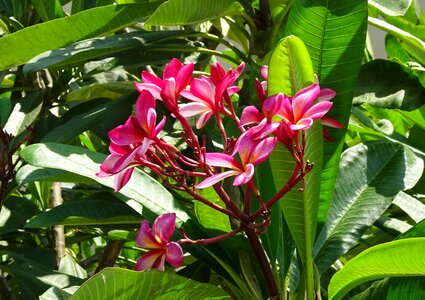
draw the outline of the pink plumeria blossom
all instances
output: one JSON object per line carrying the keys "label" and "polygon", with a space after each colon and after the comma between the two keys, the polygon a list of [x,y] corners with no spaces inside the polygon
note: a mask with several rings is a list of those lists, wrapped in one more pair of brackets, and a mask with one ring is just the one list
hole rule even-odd
{"label": "pink plumeria blossom", "polygon": [[145,159],[145,155],[149,148],[155,141],[158,134],[165,125],[165,116],[156,126],[157,115],[155,110],[156,106],[155,100],[149,91],[143,89],[135,105],[135,116],[130,116],[124,125],[120,125],[109,132],[111,143],[109,149],[111,153],[100,166],[100,172],[96,174],[99,177],[105,177],[115,175],[114,183],[115,191],[119,191],[130,179],[132,172],[132,168],[138,165],[142,165]]}
{"label": "pink plumeria blossom", "polygon": [[174,232],[176,217],[175,213],[167,213],[159,216],[154,222],[151,229],[147,220],[142,221],[140,229],[135,243],[142,248],[151,249],[151,250],[144,254],[137,262],[134,268],[135,270],[140,271],[148,269],[156,269],[164,271],[165,267],[165,261],[166,261],[176,268],[180,267],[183,262],[183,251],[179,244],[175,242],[169,242]]}
{"label": "pink plumeria blossom", "polygon": [[244,62],[233,71],[233,69],[226,73],[219,63],[213,63],[211,66],[211,76],[210,78],[203,76],[192,81],[189,90],[182,90],[181,95],[193,102],[181,105],[179,110],[181,115],[187,118],[200,114],[201,115],[196,124],[197,129],[202,128],[213,114],[218,118],[221,112],[231,117],[231,112],[223,105],[223,97],[226,99],[239,91],[239,87],[232,85],[240,75],[245,65]]}
{"label": "pink plumeria blossom", "polygon": [[163,74],[163,78],[161,79],[155,75],[146,71],[142,71],[142,79],[145,83],[135,83],[136,89],[140,92],[147,90],[153,95],[155,99],[162,100],[167,108],[173,113],[177,110],[177,102],[180,92],[186,88],[191,81],[194,68],[194,64],[183,65],[179,60],[174,58],[165,66]]}
{"label": "pink plumeria blossom", "polygon": [[[197,185],[196,188],[205,188],[211,186],[228,177],[236,176],[233,185],[237,186],[249,182],[252,178],[254,174],[254,167],[266,160],[273,150],[276,144],[276,137],[270,137],[259,139],[260,133],[253,128],[241,135],[236,144],[233,155],[229,155],[222,153],[205,153],[205,160],[206,164],[216,167],[222,167],[231,169],[231,170],[216,174],[206,179]],[[238,151],[241,163],[232,156]]]}

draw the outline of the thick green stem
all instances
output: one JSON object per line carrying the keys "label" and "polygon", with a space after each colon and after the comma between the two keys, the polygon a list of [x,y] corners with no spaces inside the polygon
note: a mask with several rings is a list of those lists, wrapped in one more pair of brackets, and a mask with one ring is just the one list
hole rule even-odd
{"label": "thick green stem", "polygon": [[258,236],[254,229],[250,228],[245,228],[245,232],[252,247],[259,263],[269,290],[269,299],[281,299],[281,297],[273,271],[264,249]]}

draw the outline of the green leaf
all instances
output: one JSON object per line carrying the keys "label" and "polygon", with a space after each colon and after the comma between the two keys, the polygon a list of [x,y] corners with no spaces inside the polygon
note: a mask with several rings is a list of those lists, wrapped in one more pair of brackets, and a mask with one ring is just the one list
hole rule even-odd
{"label": "green leaf", "polygon": [[[80,200],[68,201],[38,215],[32,219],[26,224],[25,228],[36,228],[49,227],[60,224],[75,226],[87,226],[95,224],[138,224],[141,220],[141,216],[129,206],[107,193],[99,193]],[[112,218],[113,222],[109,222]]]}
{"label": "green leaf", "polygon": [[15,105],[4,128],[5,131],[14,136],[17,136],[24,132],[28,126],[30,126],[38,116],[41,110],[42,106],[42,94],[39,92],[33,92],[26,97],[20,98]]}
{"label": "green leaf", "polygon": [[116,268],[106,268],[85,282],[69,300],[92,299],[138,299],[143,300],[158,299],[185,299],[189,300],[204,299],[231,299],[231,297],[222,289],[214,285],[204,283],[200,283],[174,274],[153,270],[147,270],[143,272],[139,272]]}
{"label": "green leaf", "polygon": [[359,294],[349,299],[352,300],[383,300],[381,299],[390,300],[414,300],[421,299],[425,298],[425,289],[423,288],[425,285],[425,277],[407,277],[405,278],[389,278],[375,282],[366,290],[360,294]]}
{"label": "green leaf", "polygon": [[4,97],[0,96],[0,126],[4,126],[7,121],[12,108],[12,104],[10,98],[8,97]]}
{"label": "green leaf", "polygon": [[[226,232],[232,231],[230,221],[228,216],[222,213],[215,210],[199,201],[195,201],[195,213],[198,220],[200,224],[204,227],[208,229],[213,229],[220,230]],[[224,203],[219,197],[215,191],[212,187],[200,190],[198,193],[205,198],[214,203],[224,208]]]}
{"label": "green leaf", "polygon": [[[351,107],[352,98],[358,72],[363,58],[367,23],[367,0],[341,1],[319,0],[297,0],[291,9],[288,20],[287,33],[297,36],[305,43],[311,58],[314,70],[320,81],[321,87],[331,88],[336,91],[336,95],[332,100],[334,104],[327,116],[335,119],[344,124],[348,123]],[[322,173],[322,182],[320,192],[320,199],[318,221],[323,222],[326,218],[327,211],[334,191],[334,185],[340,157],[344,145],[345,129],[327,129],[334,142],[324,144],[324,159]]]}
{"label": "green leaf", "polygon": [[[103,185],[113,188],[113,178],[100,178],[95,175],[99,170],[100,163],[107,157],[103,154],[97,153],[78,147],[67,145],[52,143],[43,143],[31,145],[23,149],[20,153],[21,157],[31,165],[68,171],[91,179]],[[187,220],[188,217],[179,204],[165,188],[155,180],[140,170],[135,169],[131,179],[128,184],[117,193],[118,196],[139,213],[146,217],[153,219],[154,217],[153,213],[157,215],[169,212],[175,212],[177,217],[177,223]],[[147,210],[140,208],[142,204]]]}
{"label": "green leaf", "polygon": [[88,39],[73,44],[64,48],[54,50],[50,50],[34,57],[24,66],[23,70],[25,74],[35,72],[47,68],[52,68],[56,69],[71,65],[77,65],[96,58],[106,56],[133,49],[138,49],[138,51],[143,51],[144,46],[153,42],[178,35],[182,31],[164,31],[156,32],[136,31],[133,32],[112,36]]}
{"label": "green leaf", "polygon": [[329,295],[329,299],[341,299],[349,290],[362,283],[372,280],[388,277],[415,276],[425,276],[425,256],[422,254],[425,246],[425,238],[412,238],[410,239],[399,240],[382,244],[369,248],[351,260],[338,272],[333,276],[328,287]]}
{"label": "green leaf", "polygon": [[28,27],[15,33],[0,38],[0,70],[6,69],[25,63],[35,56],[52,49],[57,49],[68,45],[79,40],[86,39],[98,36],[105,36],[131,25],[135,23],[137,18],[142,18],[150,16],[153,11],[163,2],[159,1],[136,4],[114,5],[104,6],[87,10],[77,14]]}
{"label": "green leaf", "polygon": [[409,149],[403,145],[382,141],[360,144],[347,150],[342,155],[339,174],[336,181],[334,198],[330,208],[328,218],[315,244],[316,264],[321,273],[330,267],[332,263],[356,244],[358,240],[364,233],[388,208],[399,191],[405,190],[413,187],[419,179],[423,171],[424,165],[423,160],[419,158]]}
{"label": "green leaf", "polygon": [[[425,95],[425,90],[418,78],[398,63],[386,60],[376,59],[362,66],[358,79],[358,84],[355,93],[355,97],[353,101],[354,105],[366,104],[377,107],[384,108],[396,108],[404,110],[413,110],[422,106]],[[391,76],[383,76],[383,74],[391,74]]]}
{"label": "green leaf", "polygon": [[294,95],[298,91],[310,84],[314,83],[313,68],[309,54],[302,40],[295,36],[290,36],[282,39],[275,48],[271,56],[269,63],[268,95],[272,95],[280,93],[290,96]]}
{"label": "green leaf", "polygon": [[385,14],[392,16],[400,16],[404,15],[412,3],[412,0],[369,0],[368,3],[381,11]]}
{"label": "green leaf", "polygon": [[397,239],[401,239],[417,237],[425,237],[425,219],[424,219],[409,230],[403,233],[399,236],[398,235]]}
{"label": "green leaf", "polygon": [[62,9],[62,6],[59,0],[31,0],[32,5],[33,5],[35,10],[42,20],[42,21],[46,22],[57,18],[61,18],[65,16],[65,15]]}
{"label": "green leaf", "polygon": [[146,22],[146,25],[154,26],[163,25],[180,25],[198,23],[222,17],[236,14],[242,11],[241,5],[236,0],[209,0],[208,5],[205,5],[204,1],[194,0],[168,0],[159,7]]}

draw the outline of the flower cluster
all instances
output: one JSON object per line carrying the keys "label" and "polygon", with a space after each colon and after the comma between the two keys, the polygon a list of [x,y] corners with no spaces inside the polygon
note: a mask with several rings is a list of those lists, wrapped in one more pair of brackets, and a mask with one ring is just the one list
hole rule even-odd
{"label": "flower cluster", "polygon": [[[110,154],[100,167],[99,177],[115,176],[115,191],[120,190],[129,180],[135,166],[147,167],[159,176],[167,187],[189,193],[193,198],[241,222],[235,233],[247,227],[253,228],[268,225],[268,220],[258,224],[255,223],[259,217],[268,218],[268,210],[282,195],[278,192],[275,197],[264,202],[255,186],[254,179],[255,167],[265,161],[270,155],[278,143],[282,143],[293,155],[299,165],[287,185],[292,188],[309,171],[303,159],[303,143],[298,140],[301,133],[311,127],[314,121],[321,119],[324,124],[335,127],[342,127],[339,123],[324,116],[332,107],[331,99],[335,96],[335,91],[320,88],[318,80],[291,96],[281,94],[267,95],[267,67],[263,67],[261,72],[265,81],[261,82],[257,80],[256,89],[261,106],[260,110],[253,106],[245,107],[239,119],[235,112],[231,97],[241,89],[235,83],[244,71],[245,63],[240,64],[235,70],[225,71],[219,63],[211,64],[211,75],[193,78],[194,64],[183,65],[178,59],[173,59],[164,69],[162,78],[145,71],[142,74],[143,83],[134,83],[140,94],[135,106],[135,115],[129,117],[125,123],[110,131]],[[174,230],[175,222],[175,214],[160,215],[150,230],[148,222],[143,220],[137,241],[138,245],[151,250],[140,259],[136,265],[136,269],[156,268],[163,270],[165,260],[175,267],[181,266],[183,253],[178,243],[169,241]],[[156,105],[157,100],[162,101],[173,119],[181,124],[183,131],[182,137],[188,148],[192,150],[190,156],[185,155],[158,135],[164,127],[166,120],[165,116],[158,120]],[[248,194],[244,207],[236,207],[219,183],[224,179],[234,176],[233,185],[238,186],[246,184],[250,186],[246,193],[254,191],[261,204],[260,210],[251,213]],[[201,129],[210,120],[214,119],[223,138],[223,152],[206,152],[205,138],[198,138],[195,131],[188,122],[188,117],[197,117],[196,128]],[[212,186],[227,206],[224,208],[202,197],[196,190]],[[239,137],[228,137],[222,118],[231,118],[240,131]],[[197,243],[185,236],[183,231],[183,238],[179,243]]]}

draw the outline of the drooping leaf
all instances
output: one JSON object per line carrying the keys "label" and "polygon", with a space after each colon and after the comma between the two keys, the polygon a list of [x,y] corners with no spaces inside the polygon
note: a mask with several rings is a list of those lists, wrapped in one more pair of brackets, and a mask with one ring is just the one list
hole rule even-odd
{"label": "drooping leaf", "polygon": [[400,16],[404,15],[412,3],[412,0],[369,0],[368,3],[373,6],[375,7],[384,13],[391,16]]}
{"label": "drooping leaf", "polygon": [[397,193],[414,186],[422,174],[424,166],[423,160],[419,158],[410,150],[402,145],[383,141],[360,144],[347,150],[342,155],[339,174],[336,181],[334,198],[331,203],[328,218],[315,244],[316,264],[320,272],[325,271],[332,263],[356,244],[358,240],[363,234],[385,211],[389,207]]}
{"label": "drooping leaf", "polygon": [[[347,124],[350,114],[352,97],[357,77],[363,57],[367,23],[367,0],[343,1],[317,0],[296,0],[293,5],[288,18],[287,33],[299,37],[306,45],[313,64],[313,69],[319,79],[322,88],[330,88],[336,91],[336,97],[332,99],[334,104],[327,116],[335,119],[343,124]],[[345,133],[345,129],[327,129],[333,139],[333,143],[325,142],[324,147],[324,160],[323,164],[318,221],[322,222],[325,220],[330,201],[332,197],[340,156],[343,148]]]}
{"label": "drooping leaf", "polygon": [[85,282],[69,300],[98,299],[115,299],[119,298],[128,299],[159,299],[163,300],[168,299],[185,299],[189,300],[202,299],[231,299],[229,295],[222,289],[214,285],[204,283],[200,283],[174,274],[152,270],[147,270],[143,272],[138,272],[116,268],[106,268]]}
{"label": "drooping leaf", "polygon": [[403,233],[397,237],[397,239],[401,239],[417,237],[425,237],[425,220],[422,220],[422,221],[418,223],[413,227],[409,230]]}
{"label": "drooping leaf", "polygon": [[82,87],[69,93],[66,97],[67,102],[81,101],[85,101],[102,98],[110,99],[114,100],[124,95],[135,91],[134,84],[133,82],[125,81],[120,82],[96,83],[86,86]]}
{"label": "drooping leaf", "polygon": [[15,178],[19,186],[24,184],[36,181],[62,182],[83,183],[89,184],[93,184],[94,181],[85,177],[70,173],[63,170],[45,168],[32,166],[33,165],[25,165],[19,168]]}
{"label": "drooping leaf", "polygon": [[204,1],[192,0],[169,0],[159,7],[146,22],[147,25],[155,26],[162,25],[180,25],[198,23],[205,21],[239,13],[240,13],[242,8],[238,1],[232,0],[209,0],[208,5],[205,5]]}
{"label": "drooping leaf", "polygon": [[[100,178],[95,175],[99,170],[100,163],[107,157],[102,154],[93,152],[79,147],[53,143],[40,143],[31,145],[23,149],[20,153],[21,157],[30,164],[36,166],[63,170],[87,177],[99,183],[108,187],[113,187],[113,178]],[[156,215],[168,212],[175,212],[177,217],[177,222],[180,223],[188,218],[187,214],[183,211],[179,204],[174,200],[172,196],[165,188],[152,178],[136,168],[128,184],[116,194],[139,213],[145,217],[154,218],[153,212]],[[141,204],[146,210],[142,209]]]}
{"label": "drooping leaf", "polygon": [[88,226],[96,224],[100,224],[104,225],[109,224],[138,224],[141,220],[141,216],[129,206],[107,193],[104,194],[100,193],[80,200],[68,201],[38,215],[32,219],[26,224],[25,228],[36,228],[49,227],[60,224],[74,226]]}
{"label": "drooping leaf", "polygon": [[182,31],[162,31],[156,32],[137,31],[128,33],[112,36],[94,38],[74,43],[67,47],[54,50],[50,50],[34,57],[29,62],[25,64],[23,70],[26,74],[38,71],[47,68],[52,68],[56,69],[80,64],[89,60],[96,58],[114,54],[132,49],[139,49],[139,51],[143,51],[144,46],[153,42],[178,35]]}
{"label": "drooping leaf", "polygon": [[20,65],[25,63],[35,56],[52,49],[57,49],[68,45],[79,40],[86,39],[98,36],[104,36],[122,29],[135,23],[137,18],[149,17],[162,1],[160,0],[155,2],[149,2],[136,4],[114,5],[104,6],[87,10],[71,16],[54,20],[28,27],[12,34],[4,36],[0,40],[0,70],[7,69],[11,67]]}
{"label": "drooping leaf", "polygon": [[[366,104],[382,108],[396,108],[404,110],[413,110],[418,108],[425,104],[425,89],[421,84],[417,77],[410,73],[398,63],[386,60],[377,59],[363,65],[360,71],[357,87],[355,91],[355,97],[352,104]],[[383,74],[391,74],[391,76],[383,76]]]}
{"label": "drooping leaf", "polygon": [[372,280],[388,277],[415,276],[425,276],[425,259],[423,252],[425,245],[425,238],[412,238],[389,242],[372,247],[366,250],[351,260],[338,272],[333,276],[328,287],[329,295],[329,299],[340,299],[350,290],[354,287],[362,283]]}
{"label": "drooping leaf", "polygon": [[379,300],[383,299],[390,300],[413,300],[425,298],[425,277],[406,277],[404,278],[389,278],[375,282],[368,289],[361,293],[349,299],[351,300]]}

